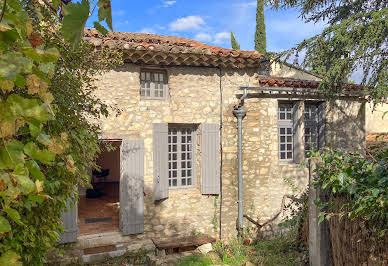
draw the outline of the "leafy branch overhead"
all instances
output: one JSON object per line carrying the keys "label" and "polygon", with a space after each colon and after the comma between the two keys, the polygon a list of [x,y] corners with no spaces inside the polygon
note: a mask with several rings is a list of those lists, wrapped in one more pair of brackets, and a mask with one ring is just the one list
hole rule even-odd
{"label": "leafy branch overhead", "polygon": [[370,88],[371,98],[376,102],[380,102],[382,98],[388,96],[388,1],[372,0],[363,0],[353,1],[343,0],[339,1],[333,0],[322,1],[318,0],[307,1],[303,0],[269,0],[275,8],[282,8],[295,7],[300,8],[300,15],[307,22],[324,22],[327,26],[323,32],[302,42],[293,49],[280,55],[287,59],[296,52],[301,51],[305,54],[301,66],[312,70],[324,76],[323,81],[320,86],[330,95],[336,94],[342,90],[344,83],[348,81],[352,73],[358,73],[362,84]]}
{"label": "leafy branch overhead", "polygon": [[112,30],[111,4],[109,0],[100,0],[93,5],[87,0],[77,2],[54,0],[31,1],[27,0],[0,0],[0,158],[0,265],[42,265],[47,250],[55,244],[62,229],[58,221],[61,212],[65,210],[68,198],[75,198],[73,188],[79,184],[86,184],[88,178],[87,169],[95,167],[93,160],[95,153],[99,151],[98,138],[99,127],[91,124],[85,117],[97,118],[108,113],[107,107],[100,100],[90,96],[95,88],[93,77],[120,61],[120,55],[113,51],[96,51],[82,39],[86,22],[97,5],[99,21],[95,23],[97,29],[103,33],[108,32],[100,23],[105,22]]}

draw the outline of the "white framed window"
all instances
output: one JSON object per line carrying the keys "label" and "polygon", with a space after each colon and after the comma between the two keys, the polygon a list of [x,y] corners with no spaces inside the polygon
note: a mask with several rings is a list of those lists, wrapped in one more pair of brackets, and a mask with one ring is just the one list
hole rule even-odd
{"label": "white framed window", "polygon": [[294,157],[294,132],[293,128],[294,120],[294,103],[290,102],[279,102],[278,107],[278,131],[279,153],[279,160],[285,162],[289,162],[293,161]]}
{"label": "white framed window", "polygon": [[141,70],[140,75],[140,97],[147,99],[166,99],[168,94],[168,87],[167,72],[162,70],[156,70],[144,69],[146,70]]}
{"label": "white framed window", "polygon": [[194,186],[194,167],[195,163],[194,158],[194,142],[195,130],[193,126],[189,125],[169,125],[168,132],[168,184],[169,188],[179,188],[190,187]]}

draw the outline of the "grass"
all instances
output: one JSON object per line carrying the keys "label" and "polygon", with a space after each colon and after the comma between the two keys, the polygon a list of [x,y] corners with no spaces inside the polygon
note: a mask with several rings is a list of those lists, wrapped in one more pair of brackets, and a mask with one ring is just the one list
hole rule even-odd
{"label": "grass", "polygon": [[221,242],[217,242],[214,249],[218,256],[216,260],[213,255],[211,259],[209,255],[192,255],[178,260],[177,265],[182,266],[203,266],[215,264],[226,264],[236,266],[244,265],[248,261],[255,265],[266,265],[264,266],[281,265],[288,266],[299,265],[298,258],[298,254],[295,248],[296,236],[294,232],[292,232],[283,234],[271,239],[257,240],[247,246],[236,240],[226,245]]}
{"label": "grass", "polygon": [[214,265],[214,263],[212,259],[205,255],[201,255],[197,254],[199,255],[193,255],[182,258],[178,260],[176,265],[179,266],[186,266],[190,265],[191,266],[205,266]]}

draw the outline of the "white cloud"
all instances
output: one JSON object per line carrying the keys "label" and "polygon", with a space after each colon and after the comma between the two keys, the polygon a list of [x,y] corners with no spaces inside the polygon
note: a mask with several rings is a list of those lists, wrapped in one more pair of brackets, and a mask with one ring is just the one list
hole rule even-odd
{"label": "white cloud", "polygon": [[163,1],[163,7],[168,7],[173,5],[177,2],[175,1]]}
{"label": "white cloud", "polygon": [[194,39],[199,41],[210,42],[212,39],[211,35],[206,33],[199,33],[195,35]]}
{"label": "white cloud", "polygon": [[206,24],[202,17],[198,16],[186,16],[188,17],[179,18],[171,23],[169,25],[170,30],[175,31],[195,30],[200,29],[202,25],[204,25]]}
{"label": "white cloud", "polygon": [[143,29],[142,28],[140,32],[142,33],[153,34],[155,34],[156,33],[154,29],[150,28],[144,28]]}
{"label": "white cloud", "polygon": [[225,42],[226,40],[230,40],[230,32],[221,32],[217,33],[214,37],[214,39],[213,43],[216,44],[221,44]]}

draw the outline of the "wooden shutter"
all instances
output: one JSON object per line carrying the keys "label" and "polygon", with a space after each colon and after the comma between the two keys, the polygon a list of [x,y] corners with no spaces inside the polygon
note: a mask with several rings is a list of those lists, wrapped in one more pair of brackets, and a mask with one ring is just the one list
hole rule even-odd
{"label": "wooden shutter", "polygon": [[327,103],[323,102],[318,105],[318,149],[319,149],[323,148],[326,144],[325,138],[326,132],[325,133],[326,129],[326,104]]}
{"label": "wooden shutter", "polygon": [[202,143],[201,147],[202,151],[202,194],[211,194],[215,195],[220,193],[220,176],[219,172],[220,164],[220,141],[219,124],[202,124]]}
{"label": "wooden shutter", "polygon": [[120,158],[120,229],[123,235],[136,234],[144,232],[144,144],[143,140],[124,140],[121,145]]}
{"label": "wooden shutter", "polygon": [[62,211],[61,220],[66,231],[62,233],[58,242],[61,244],[68,243],[76,242],[77,240],[78,231],[77,220],[78,212],[78,208],[77,204],[72,204],[72,199],[69,199],[67,205],[67,211],[63,212]]}
{"label": "wooden shutter", "polygon": [[168,123],[158,123],[153,125],[153,158],[154,178],[153,182],[154,192],[154,199],[155,201],[164,199],[169,197],[168,196],[169,189],[168,184]]}
{"label": "wooden shutter", "polygon": [[304,159],[304,154],[303,150],[302,145],[304,138],[304,134],[302,124],[303,126],[303,120],[304,106],[302,102],[300,101],[296,101],[293,105],[293,134],[294,134],[293,138],[294,148],[293,146],[294,156],[294,162],[297,163],[301,163]]}

